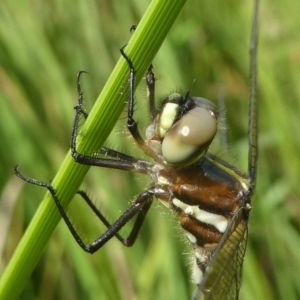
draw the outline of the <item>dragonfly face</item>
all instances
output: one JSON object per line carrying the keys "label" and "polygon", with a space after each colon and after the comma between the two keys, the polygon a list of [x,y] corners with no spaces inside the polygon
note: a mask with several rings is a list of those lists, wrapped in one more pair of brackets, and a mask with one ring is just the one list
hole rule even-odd
{"label": "dragonfly face", "polygon": [[[257,25],[257,3],[253,29],[251,65],[251,89],[249,119],[249,174],[243,175],[232,166],[209,152],[209,146],[216,134],[219,112],[216,106],[205,98],[191,97],[188,92],[185,96],[175,93],[169,95],[163,102],[159,111],[155,108],[154,94],[155,78],[150,65],[146,77],[152,122],[147,128],[145,140],[141,135],[134,117],[134,93],[135,71],[133,62],[127,57],[122,47],[121,53],[128,64],[130,71],[130,85],[131,89],[128,110],[127,127],[133,138],[144,154],[150,157],[151,161],[130,156],[108,148],[102,148],[100,152],[104,157],[88,156],[77,152],[77,136],[80,117],[88,118],[83,107],[83,99],[79,81],[83,72],[79,72],[77,76],[78,100],[71,138],[71,153],[76,162],[87,165],[110,168],[141,173],[150,176],[153,181],[148,188],[136,198],[133,203],[114,224],[110,224],[100,211],[96,208],[85,192],[79,190],[78,193],[103,223],[107,227],[107,231],[90,244],[85,244],[73,226],[59,200],[54,187],[50,184],[23,176],[17,166],[15,170],[17,176],[30,183],[45,187],[49,190],[62,217],[80,247],[87,252],[94,253],[110,239],[116,236],[125,246],[130,246],[134,243],[154,197],[158,199],[175,213],[192,246],[194,252],[192,278],[199,290],[193,299],[238,299],[241,280],[242,264],[246,248],[247,236],[247,224],[251,206],[249,201],[255,186],[257,150],[256,61]],[[124,239],[119,233],[120,229],[134,218],[134,225],[128,236]]]}

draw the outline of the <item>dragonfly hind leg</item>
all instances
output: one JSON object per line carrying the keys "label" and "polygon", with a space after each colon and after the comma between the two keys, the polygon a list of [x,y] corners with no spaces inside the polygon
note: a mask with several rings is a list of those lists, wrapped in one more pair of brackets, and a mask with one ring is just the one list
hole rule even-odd
{"label": "dragonfly hind leg", "polygon": [[[101,235],[96,240],[89,244],[85,244],[81,237],[79,235],[60,202],[54,187],[50,183],[44,182],[22,175],[19,170],[19,166],[16,166],[14,170],[16,175],[21,179],[31,184],[47,188],[51,195],[64,221],[68,227],[75,240],[84,251],[91,253],[95,252],[114,236],[125,245],[129,247],[133,245],[141,228],[146,215],[151,206],[154,193],[152,187],[148,188],[145,192],[139,195],[134,202],[121,216],[115,223],[111,224],[108,221],[94,204],[85,192],[81,190],[77,192],[107,228],[106,232]],[[122,238],[118,232],[134,217],[136,217],[132,228],[127,238]]]}

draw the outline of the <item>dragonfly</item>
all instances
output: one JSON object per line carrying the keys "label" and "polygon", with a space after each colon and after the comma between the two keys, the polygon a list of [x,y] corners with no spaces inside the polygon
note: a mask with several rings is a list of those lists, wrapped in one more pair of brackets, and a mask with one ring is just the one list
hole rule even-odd
{"label": "dragonfly", "polygon": [[[205,299],[238,299],[242,274],[242,267],[246,249],[248,232],[247,228],[251,205],[251,197],[255,189],[258,153],[258,132],[257,73],[256,66],[258,31],[258,0],[255,0],[251,42],[249,116],[248,138],[249,142],[248,163],[248,171],[246,175],[229,163],[209,152],[209,148],[218,131],[218,121],[220,111],[215,104],[205,98],[191,96],[189,91],[184,95],[173,93],[167,96],[157,110],[155,100],[155,77],[152,65],[148,68],[146,77],[151,123],[147,128],[144,139],[134,118],[135,70],[133,61],[125,53],[125,46],[120,50],[129,67],[129,95],[127,119],[127,128],[135,142],[144,154],[152,159],[139,158],[105,147],[100,149],[100,155],[92,156],[77,152],[77,140],[80,120],[89,118],[83,106],[83,96],[80,80],[85,71],[78,72],[76,82],[78,97],[71,137],[71,154],[76,162],[85,165],[135,172],[149,176],[152,182],[142,193],[138,195],[117,221],[111,224],[94,204],[85,192],[81,190],[77,192],[106,227],[106,231],[91,243],[85,243],[74,227],[61,203],[54,186],[49,183],[25,176],[20,171],[20,167],[16,165],[15,174],[21,179],[31,184],[47,188],[50,192],[60,214],[79,246],[86,252],[94,253],[115,236],[124,246],[132,246],[136,240],[146,216],[155,197],[175,213],[193,249],[192,268],[192,280],[198,286],[192,300]],[[132,230],[125,238],[119,232],[130,220],[133,220]]]}

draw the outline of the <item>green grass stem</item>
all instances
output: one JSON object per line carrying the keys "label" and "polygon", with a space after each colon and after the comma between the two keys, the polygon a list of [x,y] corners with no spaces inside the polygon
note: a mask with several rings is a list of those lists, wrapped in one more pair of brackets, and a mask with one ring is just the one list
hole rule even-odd
{"label": "green grass stem", "polygon": [[[60,216],[49,193],[47,193],[38,210],[17,248],[1,279],[0,286],[0,300],[12,299],[16,299],[26,284],[27,280],[37,263],[49,239],[60,219]],[[109,135],[121,113],[128,98],[128,82],[129,68],[124,58],[121,57],[98,98],[85,124],[82,129],[83,134],[78,149],[81,153],[92,153],[95,149],[99,149]],[[134,63],[137,72],[136,79],[136,84],[140,81],[144,75],[147,68],[155,56],[167,34],[186,1],[184,0],[174,1],[170,0],[166,1],[157,0],[152,2],[125,49],[126,53]],[[63,205],[67,206],[78,189],[89,168],[75,163],[69,153],[68,153],[52,183],[55,188],[60,199]],[[101,66],[101,57],[99,57],[99,66]]]}

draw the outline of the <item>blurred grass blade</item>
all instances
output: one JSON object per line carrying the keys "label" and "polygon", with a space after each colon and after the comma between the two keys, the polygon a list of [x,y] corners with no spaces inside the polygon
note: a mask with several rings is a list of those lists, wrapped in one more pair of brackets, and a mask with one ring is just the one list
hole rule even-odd
{"label": "blurred grass blade", "polygon": [[[2,276],[0,284],[0,299],[16,299],[24,287],[28,278],[38,261],[47,242],[60,219],[60,217],[49,194],[47,193],[36,214],[14,254],[7,268]],[[98,149],[105,140],[114,126],[123,108],[128,96],[127,90],[123,87],[128,87],[128,79],[129,69],[124,59],[120,58],[106,85],[103,89],[83,128],[84,135],[82,135],[81,142],[78,147],[80,152],[87,153],[91,153],[96,149]],[[147,68],[153,59],[172,25],[186,1],[182,0],[175,1],[167,0],[152,2],[128,44],[125,50],[126,54],[131,58],[137,71],[137,83],[141,80]],[[71,200],[88,170],[88,167],[74,163],[69,152],[62,165],[53,182],[58,194],[59,198],[63,199],[62,204],[66,206]],[[101,53],[99,53],[99,61],[95,62],[101,68]],[[20,170],[26,174],[26,170]]]}

